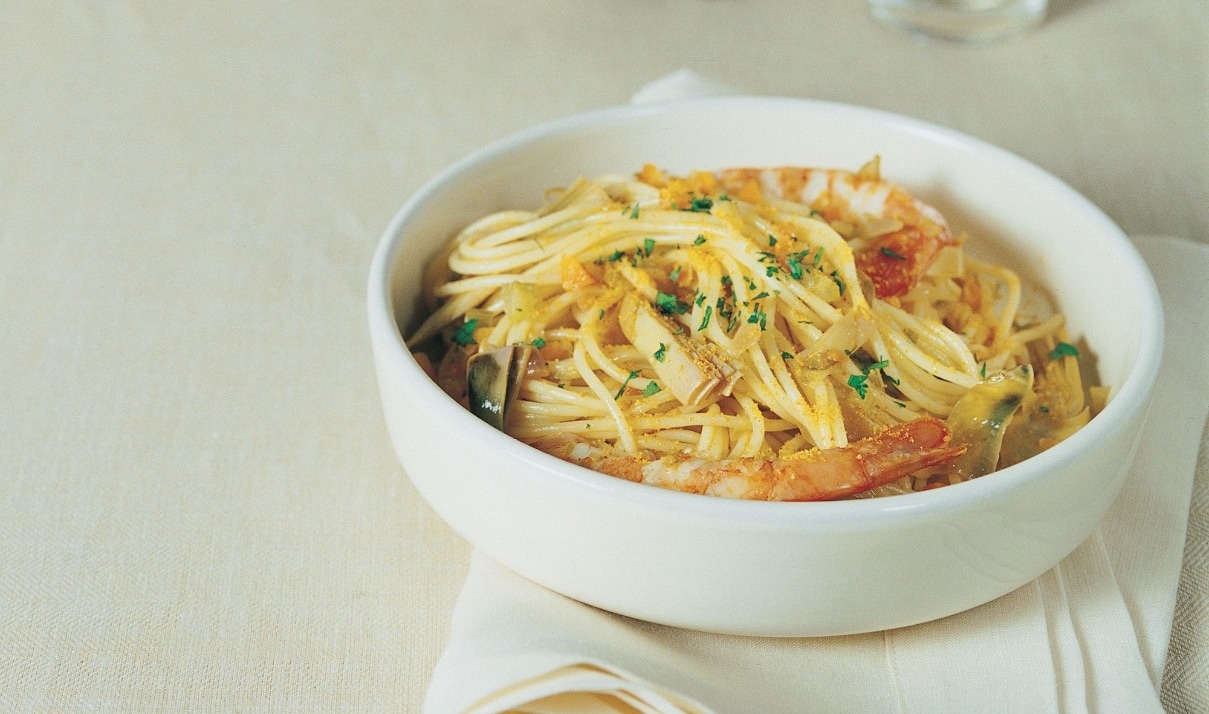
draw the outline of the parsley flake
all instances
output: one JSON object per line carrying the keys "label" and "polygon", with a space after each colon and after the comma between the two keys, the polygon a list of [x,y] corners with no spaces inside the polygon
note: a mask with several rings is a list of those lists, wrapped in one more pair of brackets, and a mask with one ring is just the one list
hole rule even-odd
{"label": "parsley flake", "polygon": [[639,375],[639,371],[630,371],[627,377],[617,392],[614,397],[615,401],[620,398],[631,381]]}
{"label": "parsley flake", "polygon": [[655,307],[662,313],[666,315],[683,314],[690,308],[687,304],[679,300],[674,295],[660,291],[656,294]]}
{"label": "parsley flake", "polygon": [[790,276],[795,280],[800,280],[803,275],[803,270],[802,259],[807,255],[809,251],[803,251],[789,255],[787,260]]}
{"label": "parsley flake", "polygon": [[1081,354],[1075,346],[1065,342],[1059,342],[1052,351],[1048,355],[1051,360],[1056,360],[1065,357],[1077,357]]}
{"label": "parsley flake", "polygon": [[478,320],[474,318],[465,321],[452,335],[451,340],[455,343],[464,347],[472,344],[476,344],[473,334],[478,324]]}
{"label": "parsley flake", "polygon": [[642,395],[645,397],[649,397],[660,392],[661,389],[656,382],[650,381],[644,389],[643,388]]}
{"label": "parsley flake", "polygon": [[853,388],[861,399],[865,399],[868,389],[868,374],[862,374],[860,375],[850,375],[847,381],[848,386]]}
{"label": "parsley flake", "polygon": [[894,260],[907,261],[907,257],[886,246],[881,246],[879,250],[881,254]]}

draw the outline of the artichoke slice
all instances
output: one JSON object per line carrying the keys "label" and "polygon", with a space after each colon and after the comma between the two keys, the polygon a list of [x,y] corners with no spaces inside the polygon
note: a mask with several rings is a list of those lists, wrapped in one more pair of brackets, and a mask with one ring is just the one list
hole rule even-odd
{"label": "artichoke slice", "polygon": [[953,472],[966,479],[975,478],[996,470],[1007,425],[1031,391],[1033,383],[1033,372],[1031,366],[1023,365],[1015,369],[990,375],[976,384],[958,400],[946,421],[952,433],[950,444],[967,447],[965,453],[952,464]]}
{"label": "artichoke slice", "polygon": [[497,429],[503,431],[513,404],[519,392],[520,384],[527,371],[528,364],[533,350],[532,346],[520,346],[514,345],[477,353],[467,360],[467,390],[470,411],[476,416]]}

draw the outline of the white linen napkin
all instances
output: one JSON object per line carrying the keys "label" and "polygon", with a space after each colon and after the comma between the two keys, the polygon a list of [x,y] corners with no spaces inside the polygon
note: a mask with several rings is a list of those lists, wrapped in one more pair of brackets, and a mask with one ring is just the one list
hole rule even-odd
{"label": "white linen napkin", "polygon": [[[716,635],[645,623],[592,608],[528,582],[477,551],[454,612],[447,647],[434,672],[425,701],[425,714],[550,714],[632,712],[667,714],[775,712],[1162,712],[1158,694],[1174,610],[1199,440],[1209,411],[1209,375],[1204,368],[1209,332],[1201,313],[1209,303],[1209,247],[1170,237],[1137,237],[1136,242],[1156,275],[1170,327],[1152,413],[1138,455],[1118,501],[1092,536],[1059,565],[1031,583],[987,605],[934,622],[897,630],[844,637],[772,639]],[[646,85],[634,98],[637,103],[733,92],[724,86],[683,70]]]}

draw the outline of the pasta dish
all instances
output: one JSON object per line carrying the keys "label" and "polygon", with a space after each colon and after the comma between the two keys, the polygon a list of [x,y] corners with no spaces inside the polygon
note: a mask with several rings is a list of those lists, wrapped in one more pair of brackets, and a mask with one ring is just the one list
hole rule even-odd
{"label": "pasta dish", "polygon": [[730,169],[673,176],[649,164],[632,176],[585,177],[549,193],[540,209],[498,211],[467,226],[428,269],[424,289],[426,317],[408,339],[409,348],[438,384],[478,416],[514,437],[568,461],[618,477],[687,492],[768,500],[814,500],[902,493],[950,485],[1011,465],[1053,445],[1086,423],[1103,393],[1085,389],[1076,348],[1058,311],[1024,309],[1022,280],[1007,267],[974,260],[940,213],[882,177],[877,158],[855,171],[810,168]]}

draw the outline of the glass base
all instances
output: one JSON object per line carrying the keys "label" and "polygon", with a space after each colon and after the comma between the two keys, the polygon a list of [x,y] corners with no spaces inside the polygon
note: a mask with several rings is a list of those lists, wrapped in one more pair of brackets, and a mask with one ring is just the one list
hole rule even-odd
{"label": "glass base", "polygon": [[958,42],[979,43],[1004,39],[1021,33],[1038,25],[1044,18],[1046,7],[1045,0],[869,0],[869,8],[873,17],[884,24],[925,36]]}

